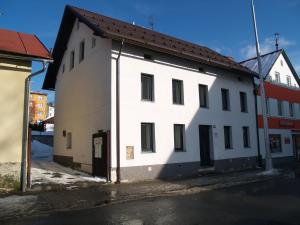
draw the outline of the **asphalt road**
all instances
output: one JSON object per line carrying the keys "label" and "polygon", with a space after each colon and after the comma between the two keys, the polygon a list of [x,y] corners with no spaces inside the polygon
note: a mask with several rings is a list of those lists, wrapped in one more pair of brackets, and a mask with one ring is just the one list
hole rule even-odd
{"label": "asphalt road", "polygon": [[283,179],[237,186],[219,190],[202,192],[197,194],[154,198],[134,201],[118,204],[89,209],[59,212],[54,212],[47,215],[41,215],[37,217],[22,219],[17,218],[13,221],[2,222],[1,225],[8,224],[64,225],[93,225],[91,224],[104,225],[118,224],[127,225],[148,225],[152,224],[171,225],[194,225],[198,224],[209,225],[221,225],[225,224],[236,225],[300,225],[300,178],[295,179]]}

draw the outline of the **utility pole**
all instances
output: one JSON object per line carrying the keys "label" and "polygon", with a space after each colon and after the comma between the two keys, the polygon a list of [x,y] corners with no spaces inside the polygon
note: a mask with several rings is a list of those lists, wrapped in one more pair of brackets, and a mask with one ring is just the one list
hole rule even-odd
{"label": "utility pole", "polygon": [[264,78],[262,74],[262,65],[260,52],[260,48],[258,35],[257,28],[255,10],[254,4],[254,0],[252,0],[252,10],[254,29],[256,41],[256,48],[258,64],[260,85],[261,105],[263,120],[263,125],[265,149],[266,154],[265,157],[265,170],[268,171],[272,171],[273,169],[273,164],[272,157],[270,151],[269,137],[268,126],[268,120],[266,112],[266,101],[264,83]]}

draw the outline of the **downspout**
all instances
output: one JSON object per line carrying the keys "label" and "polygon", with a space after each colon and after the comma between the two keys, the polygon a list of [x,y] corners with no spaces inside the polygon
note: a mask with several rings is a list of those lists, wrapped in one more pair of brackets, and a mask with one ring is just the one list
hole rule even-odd
{"label": "downspout", "polygon": [[116,150],[117,166],[116,171],[117,179],[116,183],[120,183],[121,179],[120,174],[120,89],[120,80],[119,82],[120,76],[120,58],[124,44],[124,38],[121,43],[121,44],[116,62]]}
{"label": "downspout", "polygon": [[21,191],[24,192],[26,191],[27,171],[26,169],[27,167],[27,158],[28,138],[29,118],[29,100],[31,84],[31,79],[36,76],[42,73],[46,70],[46,63],[51,61],[45,60],[43,61],[42,62],[42,69],[30,74],[25,80],[25,89],[24,104],[23,121],[23,125],[22,146],[22,152],[21,173]]}
{"label": "downspout", "polygon": [[252,83],[253,81],[253,86],[254,88],[253,93],[255,101],[255,111],[256,127],[257,143],[258,151],[257,155],[258,165],[260,167],[262,167],[262,158],[260,148],[260,137],[259,132],[258,119],[258,115],[257,98],[257,91],[258,91],[256,87],[254,79],[256,78],[253,78]]}

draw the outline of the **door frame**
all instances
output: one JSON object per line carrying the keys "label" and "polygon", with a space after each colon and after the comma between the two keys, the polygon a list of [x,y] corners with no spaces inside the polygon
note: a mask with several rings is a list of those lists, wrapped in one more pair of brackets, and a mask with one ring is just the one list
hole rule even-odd
{"label": "door frame", "polygon": [[294,158],[296,161],[300,161],[300,147],[298,150],[297,148],[296,141],[296,137],[299,137],[300,139],[300,134],[294,133],[296,134],[292,134],[292,140],[293,148]]}
{"label": "door frame", "polygon": [[[214,166],[213,153],[213,144],[212,125],[203,124],[199,124],[198,127],[198,131],[199,145],[200,161],[200,165],[204,167],[212,167]],[[210,159],[204,162],[202,159],[201,154],[202,156],[201,141],[201,133],[200,131],[201,127],[207,127],[208,129],[208,145],[209,149],[208,154],[209,152],[208,159]]]}
{"label": "door frame", "polygon": [[105,166],[102,168],[105,168],[105,173],[103,174],[107,181],[111,181],[111,165],[110,160],[111,156],[110,149],[110,131],[106,131],[100,130],[98,132],[93,134],[92,137],[92,174],[93,176],[97,176],[98,175],[96,171],[95,164],[95,152],[94,139],[97,138],[102,137],[102,141],[103,145],[102,150],[105,157],[106,158],[102,160],[105,162]]}

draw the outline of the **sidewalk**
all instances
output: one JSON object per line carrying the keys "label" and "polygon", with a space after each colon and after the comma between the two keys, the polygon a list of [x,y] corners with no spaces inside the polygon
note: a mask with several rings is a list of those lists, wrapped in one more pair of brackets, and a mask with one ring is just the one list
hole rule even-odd
{"label": "sidewalk", "polygon": [[134,200],[153,197],[190,194],[222,188],[242,184],[263,181],[290,176],[287,170],[271,175],[264,175],[261,170],[253,170],[226,174],[212,175],[185,180],[173,181],[151,181],[135,183],[121,184],[97,184],[83,188],[72,189],[70,190],[29,192],[24,195],[18,196],[16,195],[0,198],[0,218],[7,219],[14,217],[30,216],[50,212],[50,211],[80,209],[101,206]]}

